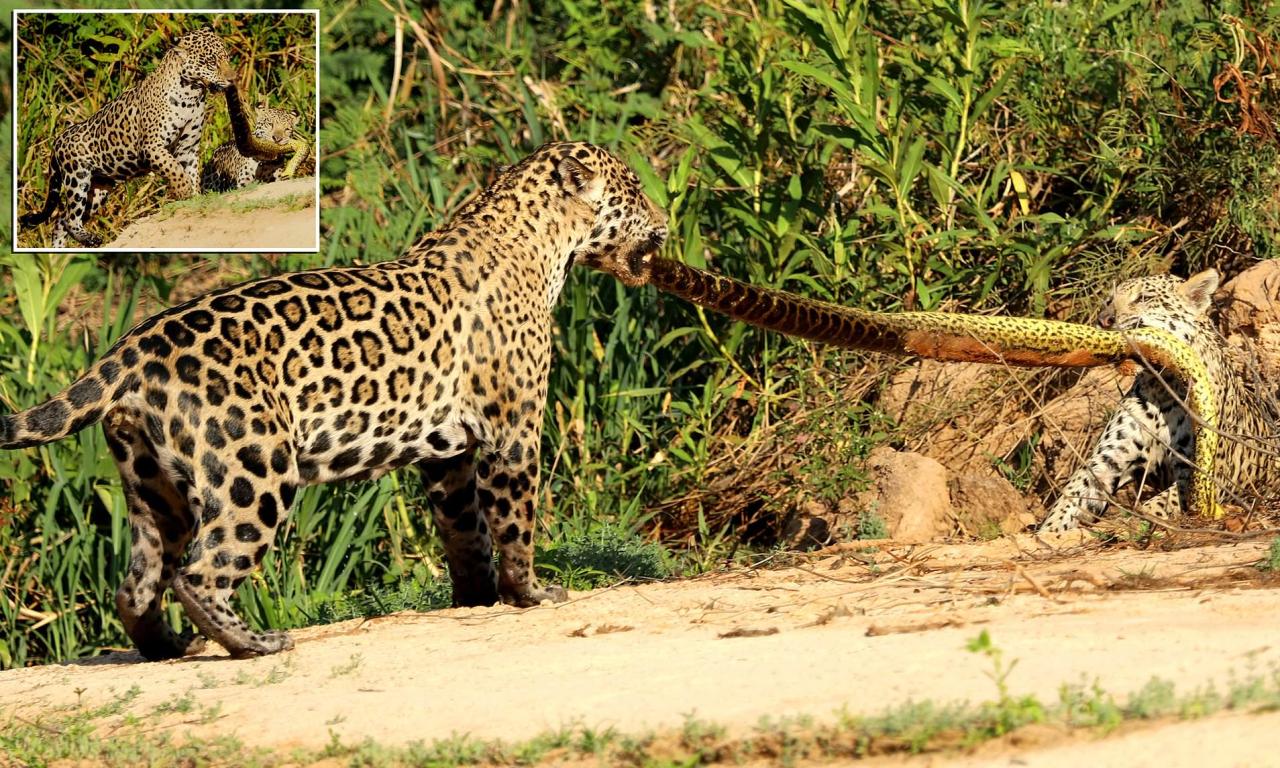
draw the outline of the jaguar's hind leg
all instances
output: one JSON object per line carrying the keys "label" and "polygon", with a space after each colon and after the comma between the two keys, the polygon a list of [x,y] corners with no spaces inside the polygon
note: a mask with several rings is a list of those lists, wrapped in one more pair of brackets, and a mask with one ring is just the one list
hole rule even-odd
{"label": "jaguar's hind leg", "polygon": [[102,246],[102,238],[87,231],[85,226],[94,203],[94,193],[91,170],[83,166],[69,166],[64,177],[63,187],[62,210],[54,228],[53,243],[54,247],[65,247],[67,234],[86,247],[94,248]]}
{"label": "jaguar's hind leg", "polygon": [[173,577],[180,556],[190,538],[193,522],[185,499],[161,469],[158,457],[146,439],[137,413],[127,408],[117,408],[104,419],[105,435],[123,482],[131,529],[131,558],[128,573],[116,595],[117,608],[126,632],[144,657],[153,660],[173,658],[200,652],[206,643],[204,638],[187,633],[177,634],[165,619],[162,609],[163,596]]}
{"label": "jaguar's hind leg", "polygon": [[453,590],[453,605],[458,606],[476,606],[491,605],[498,602],[497,575],[493,565],[492,546],[489,526],[478,506],[475,457],[473,453],[467,452],[451,458],[437,461],[422,462],[418,465],[424,476],[437,530],[444,543]]}
{"label": "jaguar's hind leg", "polygon": [[[293,642],[287,633],[280,631],[255,632],[235,613],[230,601],[234,590],[258,565],[267,552],[280,522],[293,502],[295,486],[276,476],[268,475],[265,480],[254,480],[218,464],[213,474],[223,476],[219,484],[205,483],[191,492],[199,501],[201,523],[197,537],[188,551],[187,561],[174,580],[173,586],[189,617],[203,633],[221,644],[235,659],[266,655],[293,648]],[[267,454],[242,449],[237,455],[253,465],[255,470],[268,473],[261,459]],[[291,455],[281,461],[292,466]]]}
{"label": "jaguar's hind leg", "polygon": [[92,220],[103,204],[110,191],[110,186],[103,186],[96,183],[92,188],[91,199],[85,219],[86,222]]}

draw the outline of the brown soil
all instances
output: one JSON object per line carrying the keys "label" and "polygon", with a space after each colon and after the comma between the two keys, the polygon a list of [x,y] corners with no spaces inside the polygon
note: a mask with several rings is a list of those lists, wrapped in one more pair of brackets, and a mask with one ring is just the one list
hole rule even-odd
{"label": "brown soil", "polygon": [[225,194],[176,203],[157,214],[135,221],[124,228],[117,238],[103,247],[126,249],[251,249],[267,251],[285,249],[316,249],[318,242],[318,210],[315,204],[315,177],[308,177],[266,184]]}
{"label": "brown soil", "polygon": [[[1174,681],[1181,693],[1251,674],[1267,674],[1280,659],[1276,635],[1280,582],[1253,567],[1266,553],[1266,543],[1204,544],[1163,552],[1099,546],[1077,534],[1038,539],[1025,535],[976,544],[883,547],[875,556],[840,546],[783,568],[734,571],[676,582],[617,587],[573,595],[568,603],[529,609],[457,609],[352,622],[298,631],[295,651],[242,662],[217,655],[166,663],[141,663],[132,651],[78,663],[0,672],[0,721],[14,715],[29,720],[62,705],[108,703],[135,684],[144,691],[125,711],[171,734],[233,735],[250,744],[277,748],[322,747],[336,734],[347,744],[370,738],[389,745],[461,735],[518,740],[564,726],[614,727],[625,732],[680,726],[689,713],[746,734],[761,718],[805,714],[830,719],[838,709],[870,715],[910,700],[978,702],[995,698],[990,661],[964,649],[982,629],[1016,666],[1007,680],[1012,692],[1054,701],[1062,683],[1099,684],[1120,700],[1155,676]],[[890,760],[891,764],[1004,765],[1153,764],[1140,756],[1158,754],[1161,766],[1267,764],[1280,740],[1280,715],[1274,713],[1124,728],[1107,737],[1032,730],[966,754]],[[200,708],[219,707],[211,723],[187,714],[154,715],[155,708],[189,694]]]}

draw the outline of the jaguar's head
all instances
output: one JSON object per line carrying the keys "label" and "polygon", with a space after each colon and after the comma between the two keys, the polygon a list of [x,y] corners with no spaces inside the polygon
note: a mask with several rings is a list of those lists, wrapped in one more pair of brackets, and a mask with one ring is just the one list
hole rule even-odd
{"label": "jaguar's head", "polygon": [[567,142],[546,145],[535,152],[533,156],[547,158],[553,188],[568,198],[571,205],[580,206],[591,219],[590,231],[574,246],[571,262],[583,265],[609,273],[628,286],[637,286],[648,282],[651,260],[664,243],[667,235],[667,214],[646,197],[637,175],[621,161],[603,149],[585,142]]}
{"label": "jaguar's head", "polygon": [[1206,317],[1219,281],[1217,270],[1210,268],[1183,280],[1170,275],[1145,276],[1122,281],[1110,293],[1099,312],[1098,323],[1102,328],[1124,331],[1141,327],[1162,328],[1189,342],[1199,323]]}
{"label": "jaguar's head", "polygon": [[200,29],[178,38],[170,54],[178,57],[181,63],[180,76],[184,83],[198,86],[217,92],[223,91],[232,83],[235,73],[230,63],[224,43],[211,29]]}
{"label": "jaguar's head", "polygon": [[300,121],[300,115],[297,111],[270,108],[263,101],[255,111],[255,120],[254,135],[260,140],[271,141],[277,144],[284,144],[290,140]]}

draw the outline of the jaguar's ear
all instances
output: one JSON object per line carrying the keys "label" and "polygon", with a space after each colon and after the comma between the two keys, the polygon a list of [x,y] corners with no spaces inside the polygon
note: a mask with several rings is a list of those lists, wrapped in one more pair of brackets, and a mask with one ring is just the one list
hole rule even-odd
{"label": "jaguar's ear", "polygon": [[1198,314],[1207,311],[1212,301],[1212,297],[1219,285],[1219,274],[1215,269],[1210,268],[1189,277],[1178,289],[1186,301],[1195,309]]}
{"label": "jaguar's ear", "polygon": [[595,177],[595,173],[573,157],[566,156],[557,163],[557,170],[561,186],[566,192],[575,195],[581,194]]}

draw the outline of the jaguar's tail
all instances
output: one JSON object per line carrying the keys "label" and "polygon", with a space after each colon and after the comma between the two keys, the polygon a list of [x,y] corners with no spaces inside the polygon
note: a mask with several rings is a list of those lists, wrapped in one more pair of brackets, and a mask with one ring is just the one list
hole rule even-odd
{"label": "jaguar's tail", "polygon": [[47,221],[59,204],[63,179],[63,174],[60,168],[56,168],[50,176],[48,190],[44,207],[40,212],[19,216],[19,223],[24,226],[31,226],[40,224]]}
{"label": "jaguar's tail", "polygon": [[129,369],[118,360],[108,358],[99,361],[67,389],[45,402],[22,412],[0,416],[0,449],[16,449],[46,444],[75,433],[100,421],[113,403],[129,392],[137,391],[141,383],[137,372]]}

